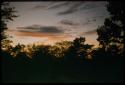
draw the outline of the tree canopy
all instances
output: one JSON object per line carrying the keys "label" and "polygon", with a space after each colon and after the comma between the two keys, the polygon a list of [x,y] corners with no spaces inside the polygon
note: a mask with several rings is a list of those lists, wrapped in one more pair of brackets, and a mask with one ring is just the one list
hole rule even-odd
{"label": "tree canopy", "polygon": [[113,2],[114,1],[109,1],[108,6],[107,4],[107,9],[110,14],[110,17],[105,19],[104,23],[105,24],[97,29],[98,39],[97,39],[102,47],[106,49],[104,50],[108,50],[109,47],[109,49],[111,48],[115,50],[117,50],[117,49],[112,48],[113,44],[114,45],[117,47],[115,48],[122,49],[118,51],[122,51],[123,53],[124,38],[124,23],[123,25],[124,21],[124,10],[123,3],[115,1]]}

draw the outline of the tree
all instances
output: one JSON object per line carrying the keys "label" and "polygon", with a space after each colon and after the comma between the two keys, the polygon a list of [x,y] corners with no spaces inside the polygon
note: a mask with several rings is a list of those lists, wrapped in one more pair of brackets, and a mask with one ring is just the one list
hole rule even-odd
{"label": "tree", "polygon": [[[97,29],[98,39],[97,39],[102,47],[103,49],[104,47],[105,51],[107,51],[111,48],[112,48],[112,52],[113,50],[113,49],[118,51],[122,51],[123,53],[123,49],[124,43],[123,44],[124,36],[124,23],[123,25],[124,21],[124,16],[123,18],[124,12],[123,3],[121,2],[115,2],[109,1],[108,6],[107,4],[107,9],[110,14],[110,17],[105,19],[104,23],[105,24]],[[116,48],[119,48],[117,49],[111,47],[113,46],[114,46],[115,44]],[[118,50],[119,49],[121,50]]]}
{"label": "tree", "polygon": [[[10,55],[13,47],[12,48],[11,42],[12,44],[12,41],[7,39],[8,36],[4,34],[6,33],[4,32],[7,28],[7,22],[12,21],[13,21],[13,18],[17,17],[14,13],[16,12],[14,7],[11,7],[8,2],[2,2],[1,5],[1,21],[0,19],[1,25],[0,24],[1,34],[1,44],[2,52],[4,52],[6,54]],[[6,57],[4,56],[2,55],[2,57]]]}
{"label": "tree", "polygon": [[4,32],[4,30],[8,29],[7,28],[7,22],[12,21],[13,21],[14,18],[18,16],[14,14],[16,12],[14,7],[11,7],[9,3],[7,2],[2,2],[1,5],[1,22],[0,20],[1,24],[1,27],[0,25],[1,31],[2,39],[6,38]]}
{"label": "tree", "polygon": [[50,62],[51,58],[49,52],[49,50],[47,50],[51,47],[49,45],[43,46],[45,45],[39,45],[41,46],[36,46],[35,49],[34,54],[33,52],[32,58],[34,62],[34,63],[41,64],[39,65],[49,64],[51,61]]}
{"label": "tree", "polygon": [[12,41],[10,40],[5,39],[1,40],[1,48],[2,50],[10,52],[12,49],[12,44],[11,46]]}
{"label": "tree", "polygon": [[12,48],[11,42],[12,44],[12,41],[7,39],[8,37],[9,36],[4,34],[6,33],[4,32],[7,28],[7,22],[12,21],[13,21],[14,18],[18,16],[14,14],[16,12],[14,7],[11,7],[9,3],[7,2],[2,2],[1,5],[1,21],[0,19],[1,25],[0,24],[1,34],[1,44],[2,52],[5,52],[6,50],[6,54],[10,55],[13,47]]}
{"label": "tree", "polygon": [[74,45],[71,45],[67,51],[66,55],[65,56],[65,60],[67,61],[68,59],[68,63],[70,60],[71,62],[80,63],[80,61],[82,61],[86,59],[88,52],[88,50],[92,48],[94,46],[92,45],[84,44],[85,42],[85,38],[83,37],[78,38],[74,39],[73,44]]}

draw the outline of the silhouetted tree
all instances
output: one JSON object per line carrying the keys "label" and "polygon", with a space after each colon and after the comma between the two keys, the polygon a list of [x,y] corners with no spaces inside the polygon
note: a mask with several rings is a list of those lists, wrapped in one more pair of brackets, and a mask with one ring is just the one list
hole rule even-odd
{"label": "silhouetted tree", "polygon": [[[66,56],[65,54],[65,59],[68,63],[70,60],[70,62],[75,63],[79,63],[86,59],[87,53],[88,50],[92,48],[91,47],[94,45],[83,44],[85,43],[85,38],[83,37],[78,38],[74,39],[73,44],[74,45],[71,45],[67,51]],[[67,61],[67,60],[68,60],[69,61]]]}
{"label": "silhouetted tree", "polygon": [[1,41],[1,49],[5,51],[8,51],[9,54],[12,49],[12,44],[11,46],[12,40],[4,39],[2,40]]}
{"label": "silhouetted tree", "polygon": [[23,64],[24,63],[29,63],[30,59],[27,54],[25,50],[23,49],[25,49],[25,45],[21,44],[16,45],[14,48],[13,46],[12,53],[10,53],[14,55],[13,56],[17,61],[18,62]]}
{"label": "silhouetted tree", "polygon": [[4,82],[4,80],[8,80],[12,78],[14,75],[13,75],[15,67],[14,66],[16,60],[15,60],[11,54],[13,48],[11,44],[12,42],[12,41],[7,39],[8,37],[9,36],[5,34],[5,30],[7,29],[7,22],[12,21],[13,21],[13,18],[17,17],[14,13],[16,12],[14,7],[11,7],[8,2],[2,2],[1,5],[1,12],[0,10],[1,14],[1,18],[0,23],[1,23],[0,27],[1,33],[0,31],[1,37],[1,55],[2,63],[1,61],[2,65],[2,72],[3,76],[2,77]]}
{"label": "silhouetted tree", "polygon": [[70,41],[61,41],[63,42],[59,42],[55,43],[55,45],[50,47],[49,49],[49,53],[52,57],[54,62],[59,63],[63,63],[64,62],[63,59],[64,61],[64,56],[68,49],[72,44],[72,42]]}
{"label": "silhouetted tree", "polygon": [[[121,77],[118,78],[122,80],[122,76],[121,75],[120,70],[122,73],[124,60],[123,54],[124,50],[123,46],[124,48],[124,16],[123,18],[124,12],[123,3],[118,1],[116,2],[117,1],[113,1],[115,2],[109,1],[107,7],[108,12],[110,13],[110,17],[105,19],[104,23],[105,24],[97,29],[98,39],[97,39],[99,42],[100,47],[99,47],[95,50],[93,50],[93,60],[95,63],[96,67],[98,67],[102,69],[106,69],[111,68],[109,69],[116,69],[115,71],[113,70],[110,73],[108,69],[107,72],[108,74],[108,71],[111,75],[112,74],[116,76],[117,75],[112,73],[114,72],[114,73],[116,72],[120,74],[118,75],[121,76]],[[104,72],[103,70],[102,72]]]}
{"label": "silhouetted tree", "polygon": [[4,35],[4,30],[8,29],[7,28],[7,22],[12,21],[14,20],[12,19],[18,16],[14,14],[16,12],[14,7],[11,7],[9,3],[7,2],[2,2],[1,5],[1,22],[0,20],[1,24],[1,27],[0,25],[1,31],[2,39],[6,38],[5,33]]}
{"label": "silhouetted tree", "polygon": [[40,46],[36,46],[36,50],[34,52],[32,57],[33,61],[37,63],[42,65],[47,64],[52,61],[50,61],[51,59],[51,58],[48,52],[50,52],[48,50],[50,46],[48,45],[49,46],[45,45],[47,46],[41,45]]}
{"label": "silhouetted tree", "polygon": [[[121,55],[123,55],[123,50],[124,42],[123,44],[124,36],[124,9],[123,4],[122,2],[118,2],[114,1],[116,2],[109,1],[108,5],[107,6],[107,10],[109,11],[110,15],[110,17],[105,19],[104,24],[104,25],[98,28],[97,31],[98,35],[98,39],[97,39],[102,47],[102,48],[106,49],[104,50],[106,51],[110,50],[111,54],[112,53],[113,53],[115,52],[111,52],[111,51],[115,50],[116,50],[116,55],[118,51],[121,51]],[[114,47],[115,44],[116,47],[114,48],[113,49],[112,46]],[[110,49],[112,48],[112,49],[112,50]]]}

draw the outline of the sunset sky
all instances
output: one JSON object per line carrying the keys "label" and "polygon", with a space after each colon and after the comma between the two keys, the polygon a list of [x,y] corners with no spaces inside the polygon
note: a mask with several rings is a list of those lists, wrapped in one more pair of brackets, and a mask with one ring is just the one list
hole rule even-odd
{"label": "sunset sky", "polygon": [[38,2],[12,2],[11,1],[10,6],[14,6],[17,11],[17,13],[16,14],[20,16],[16,18],[15,17],[14,21],[10,22],[7,24],[8,28],[7,33],[8,34],[13,37],[11,39],[12,41],[13,39],[14,44],[20,43],[23,44],[31,44],[36,42],[38,43],[49,44],[53,44],[54,42],[58,42],[66,40],[70,41],[78,37],[83,36],[81,37],[86,37],[86,43],[91,44],[98,45],[96,31],[97,27],[103,25],[104,21],[105,18],[109,16],[108,11],[107,13],[106,6],[107,2],[103,1],[59,1],[48,1],[40,2],[36,1]]}

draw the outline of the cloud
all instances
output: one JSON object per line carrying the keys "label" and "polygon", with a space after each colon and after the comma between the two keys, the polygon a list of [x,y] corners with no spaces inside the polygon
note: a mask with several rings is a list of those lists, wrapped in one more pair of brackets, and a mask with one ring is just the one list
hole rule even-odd
{"label": "cloud", "polygon": [[67,9],[58,13],[58,15],[64,15],[73,13],[79,10],[77,9],[84,3],[82,2],[76,2],[78,3],[75,2],[73,3],[72,4],[68,9]]}
{"label": "cloud", "polygon": [[83,23],[82,25],[84,26],[92,23],[91,22],[89,19],[88,21]]}
{"label": "cloud", "polygon": [[47,9],[54,9],[58,8],[69,5],[69,1],[64,1],[66,2],[56,2],[46,3],[41,5],[37,5],[31,8],[32,9],[38,10]]}
{"label": "cloud", "polygon": [[81,7],[80,10],[86,10],[91,9],[96,7],[97,6],[93,3],[87,3],[87,4]]}
{"label": "cloud", "polygon": [[55,4],[47,8],[50,9],[54,9],[59,8],[64,6],[68,6],[69,5],[69,1],[65,2],[58,2]]}
{"label": "cloud", "polygon": [[92,20],[97,19],[104,18],[106,16],[102,15],[97,16],[91,17],[94,19]]}
{"label": "cloud", "polygon": [[[65,15],[74,13],[78,11],[85,10],[87,10],[95,8],[100,7],[104,5],[104,2],[100,3],[102,2],[98,3],[91,1],[79,1],[75,2],[69,1],[60,1],[58,2],[53,2],[49,3],[51,2],[46,3],[42,3],[39,5],[37,5],[31,9],[37,9],[35,10],[39,9],[38,10],[42,9],[46,9],[46,10],[50,9],[51,10],[55,9],[60,8],[60,10],[57,10],[57,15]],[[62,6],[64,8],[62,11]]]}
{"label": "cloud", "polygon": [[79,23],[75,23],[72,21],[68,20],[64,19],[66,20],[61,20],[60,23],[64,25],[68,25],[73,26],[79,25]]}
{"label": "cloud", "polygon": [[64,31],[62,30],[57,28],[59,27],[53,26],[44,26],[46,27],[41,27],[41,32],[48,33],[62,33]]}
{"label": "cloud", "polygon": [[30,25],[32,26],[21,27],[17,27],[18,31],[27,32],[33,32],[46,33],[63,33],[65,31],[61,29],[61,27],[52,26],[48,26],[34,25]]}
{"label": "cloud", "polygon": [[80,6],[80,10],[87,10],[96,8],[100,7],[98,8],[102,7],[103,7],[103,5],[107,3],[103,2],[97,2],[99,3],[95,2],[91,1],[92,2],[88,2],[81,7]]}
{"label": "cloud", "polygon": [[103,7],[103,5],[106,3],[102,2],[100,2],[96,3],[98,2],[88,1],[78,1],[80,2],[69,3],[73,5],[67,7],[67,9],[58,13],[58,15],[64,15],[74,13],[78,11],[90,10],[91,9]]}
{"label": "cloud", "polygon": [[81,35],[92,35],[97,33],[96,29],[93,30],[85,32],[82,32]]}
{"label": "cloud", "polygon": [[64,11],[57,13],[57,15],[64,15],[73,13],[78,10],[75,8],[73,9],[68,9]]}
{"label": "cloud", "polygon": [[23,37],[31,37],[44,38],[48,38],[48,40],[54,40],[52,41],[56,40],[57,41],[64,40],[68,39],[68,40],[72,38],[72,36],[68,34],[60,34],[46,33],[41,33],[37,32],[39,33],[33,32],[19,31],[11,30],[7,30],[7,33],[12,34],[16,36]]}
{"label": "cloud", "polygon": [[97,3],[90,1],[89,2],[85,1],[78,1],[80,2],[75,3],[77,2],[71,3],[69,4],[73,4],[71,6],[67,7],[67,9],[58,13],[58,15],[64,15],[73,13],[79,11],[83,10],[87,10],[99,7],[103,4],[105,3],[102,3],[101,5]]}
{"label": "cloud", "polygon": [[41,9],[39,10],[45,9],[48,7],[43,5],[42,6],[38,5],[39,6],[36,6],[30,9],[34,10],[38,10]]}

